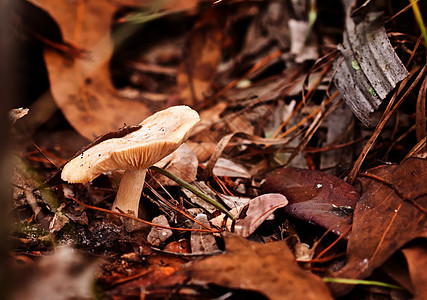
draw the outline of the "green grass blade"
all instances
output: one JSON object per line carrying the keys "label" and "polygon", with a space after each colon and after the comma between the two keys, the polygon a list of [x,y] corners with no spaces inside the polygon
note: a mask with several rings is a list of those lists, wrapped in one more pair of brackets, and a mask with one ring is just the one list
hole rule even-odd
{"label": "green grass blade", "polygon": [[411,4],[415,17],[416,20],[419,26],[426,46],[427,48],[427,34],[426,30],[420,10],[418,4],[416,0],[409,0]]}
{"label": "green grass blade", "polygon": [[394,289],[404,290],[402,287],[395,285],[382,282],[378,281],[363,280],[359,279],[338,278],[337,278],[326,277],[322,279],[324,282],[335,283],[343,284],[356,285],[364,285],[379,286]]}

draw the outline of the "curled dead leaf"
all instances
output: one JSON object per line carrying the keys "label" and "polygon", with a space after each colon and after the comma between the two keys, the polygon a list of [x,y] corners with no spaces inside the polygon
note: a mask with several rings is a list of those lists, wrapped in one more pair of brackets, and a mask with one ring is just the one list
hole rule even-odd
{"label": "curled dead leaf", "polygon": [[266,194],[257,197],[251,200],[247,203],[243,209],[245,212],[243,217],[241,212],[239,217],[236,221],[235,230],[236,233],[244,237],[248,237],[276,210],[280,208],[285,207],[288,203],[286,197],[281,194],[276,193]]}

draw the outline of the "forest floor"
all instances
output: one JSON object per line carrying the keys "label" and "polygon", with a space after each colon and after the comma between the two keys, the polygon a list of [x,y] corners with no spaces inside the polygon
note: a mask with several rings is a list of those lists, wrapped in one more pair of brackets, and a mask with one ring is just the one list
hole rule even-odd
{"label": "forest floor", "polygon": [[[427,244],[426,49],[427,35],[421,29],[427,6],[421,2],[421,16],[414,1],[335,1],[147,1],[143,7],[138,1],[74,1],[30,0],[13,3],[10,46],[18,49],[11,76],[18,83],[16,107],[10,113],[12,144],[12,203],[10,207],[10,261],[15,279],[13,298],[20,299],[408,299],[427,299]],[[124,172],[117,167],[80,183],[67,183],[61,173],[64,166],[80,150],[82,158],[96,147],[90,142],[101,136],[97,146],[132,135],[136,125],[154,113],[175,105],[190,105],[201,118],[178,149],[148,169],[136,218],[112,206]],[[184,183],[163,176],[162,169],[181,179]],[[165,126],[177,126],[171,114]]]}

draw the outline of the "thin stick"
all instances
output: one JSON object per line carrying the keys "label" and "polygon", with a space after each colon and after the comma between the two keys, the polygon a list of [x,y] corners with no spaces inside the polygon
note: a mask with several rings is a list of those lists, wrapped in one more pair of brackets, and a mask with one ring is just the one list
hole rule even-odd
{"label": "thin stick", "polygon": [[394,101],[397,97],[397,96],[406,85],[409,81],[410,77],[404,80],[390,101],[379,122],[375,130],[366,144],[355,163],[352,169],[349,174],[347,181],[351,184],[353,184],[361,167],[363,162],[376,141],[382,130],[394,112],[402,103],[424,75],[427,69],[427,64],[420,72],[414,81],[403,95],[397,102],[393,107]]}
{"label": "thin stick", "polygon": [[189,219],[207,229],[211,229],[210,228],[201,222],[191,216],[184,211],[174,206],[170,203],[163,197],[152,187],[148,184],[146,182],[146,185],[150,190],[153,194],[163,201],[167,206],[173,209],[179,213],[180,213]]}
{"label": "thin stick", "polygon": [[33,141],[33,145],[36,149],[45,159],[59,170],[61,169],[60,166],[59,166],[48,157],[38,145],[34,142]]}
{"label": "thin stick", "polygon": [[148,225],[165,229],[181,231],[187,231],[202,232],[215,233],[219,233],[223,231],[221,230],[208,230],[200,229],[182,228],[178,228],[165,226],[157,224],[137,218],[132,215],[122,213],[98,207],[85,204],[79,201],[75,198],[71,196],[69,196],[70,198],[80,205],[90,209],[100,211],[105,213],[119,216],[131,219]]}
{"label": "thin stick", "polygon": [[234,221],[234,216],[222,205],[215,200],[198,189],[190,184],[186,182],[177,176],[163,169],[159,168],[155,166],[151,166],[150,169],[165,176],[179,184],[181,186],[192,192],[194,194],[198,196],[205,201],[209,203],[227,215],[230,219]]}

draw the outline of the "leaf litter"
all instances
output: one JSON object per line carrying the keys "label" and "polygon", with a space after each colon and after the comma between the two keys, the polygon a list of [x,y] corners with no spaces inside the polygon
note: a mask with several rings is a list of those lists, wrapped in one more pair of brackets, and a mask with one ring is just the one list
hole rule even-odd
{"label": "leaf litter", "polygon": [[[31,24],[50,22],[59,35],[54,36],[44,27],[30,28],[23,17],[14,23],[26,36],[40,41],[54,101],[49,108],[59,110],[51,116],[37,105],[26,104],[25,117],[13,111],[14,154],[17,158],[13,177],[13,226],[10,234],[12,259],[23,264],[22,271],[33,268],[25,287],[15,294],[15,298],[31,293],[35,299],[45,291],[65,291],[62,296],[79,297],[174,299],[218,298],[327,299],[340,296],[358,299],[393,296],[423,298],[426,226],[425,155],[425,47],[409,25],[415,22],[410,10],[389,0],[388,11],[369,2],[359,7],[352,1],[264,1],[230,2],[184,1],[150,5],[132,1],[78,1],[62,4],[47,0],[27,2],[28,7],[42,13]],[[201,191],[228,211],[228,217],[218,209],[163,175],[152,172],[142,196],[152,223],[129,230],[110,210],[117,188],[117,171],[105,173],[89,184],[70,185],[54,179],[60,165],[84,144],[73,131],[90,140],[96,137],[114,138],[118,128],[130,128],[156,111],[175,104],[188,104],[199,111],[202,120],[182,147],[159,165]],[[379,281],[387,287],[361,286],[322,282],[322,276],[327,282],[370,279],[363,284]],[[83,266],[80,273],[69,272],[68,260],[62,256],[63,251],[71,251],[68,257]],[[353,100],[369,99],[369,109]],[[405,292],[389,289],[397,284],[405,288]],[[368,118],[376,128],[366,126]],[[39,126],[26,127],[31,121]],[[52,279],[50,272],[62,280]],[[54,260],[55,266],[45,263]]]}

